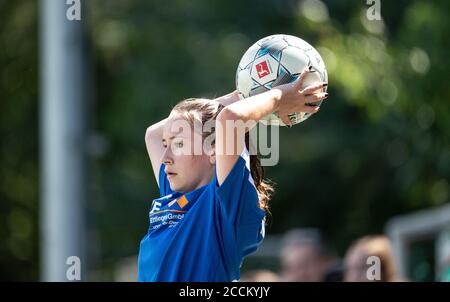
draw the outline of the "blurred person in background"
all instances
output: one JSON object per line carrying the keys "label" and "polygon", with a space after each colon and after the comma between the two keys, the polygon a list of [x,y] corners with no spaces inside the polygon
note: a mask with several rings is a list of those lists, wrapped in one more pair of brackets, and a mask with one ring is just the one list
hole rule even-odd
{"label": "blurred person in background", "polygon": [[279,280],[279,276],[275,273],[269,270],[261,269],[257,270],[253,270],[243,273],[240,280],[242,282],[278,282]]}
{"label": "blurred person in background", "polygon": [[[389,239],[383,235],[376,235],[372,236],[367,236],[358,240],[351,245],[346,254],[344,262],[344,281],[349,282],[361,282],[376,281],[387,282],[400,281],[397,275],[396,267]],[[368,271],[371,265],[370,261],[368,265],[368,258],[375,255],[380,261],[380,273],[379,280],[372,280],[368,278]]]}
{"label": "blurred person in background", "polygon": [[320,231],[316,229],[294,229],[290,231],[283,237],[281,253],[281,272],[280,281],[291,282],[323,282],[342,281],[342,270],[340,262],[333,250],[325,241]]}

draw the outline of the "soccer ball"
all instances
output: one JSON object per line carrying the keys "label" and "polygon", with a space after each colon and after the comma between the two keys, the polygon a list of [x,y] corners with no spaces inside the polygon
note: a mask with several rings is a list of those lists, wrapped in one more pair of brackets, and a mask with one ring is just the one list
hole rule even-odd
{"label": "soccer ball", "polygon": [[[302,89],[312,84],[319,82],[328,82],[328,76],[324,62],[317,50],[305,41],[297,37],[283,34],[279,34],[266,37],[258,41],[247,50],[241,59],[236,74],[236,87],[241,99],[256,95],[269,90],[274,87],[291,82],[296,80],[301,73],[308,65],[312,66],[312,72],[306,76]],[[268,125],[287,126],[281,121],[276,112],[264,118],[261,122]],[[293,125],[304,121],[312,114],[304,112],[296,112],[288,115]],[[323,102],[317,102],[319,106]],[[323,91],[326,92],[326,86]]]}

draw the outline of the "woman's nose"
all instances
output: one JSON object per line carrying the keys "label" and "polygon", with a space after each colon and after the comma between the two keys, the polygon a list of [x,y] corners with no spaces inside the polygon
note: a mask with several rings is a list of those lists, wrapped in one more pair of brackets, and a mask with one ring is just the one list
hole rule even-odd
{"label": "woman's nose", "polygon": [[161,161],[163,164],[168,165],[173,164],[173,160],[168,153],[170,153],[170,152],[169,148],[166,148],[166,149],[162,156]]}

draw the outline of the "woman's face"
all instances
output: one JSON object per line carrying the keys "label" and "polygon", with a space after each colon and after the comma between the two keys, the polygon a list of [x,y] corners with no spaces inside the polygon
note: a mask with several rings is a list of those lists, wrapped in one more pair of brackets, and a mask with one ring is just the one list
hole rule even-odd
{"label": "woman's face", "polygon": [[202,135],[194,130],[187,120],[176,113],[172,112],[164,127],[162,144],[165,148],[161,161],[166,165],[165,170],[172,190],[178,192],[185,193],[196,189],[209,183],[213,176],[214,170],[214,156],[209,154],[208,150],[203,150],[203,142]]}
{"label": "woman's face", "polygon": [[350,251],[347,255],[345,259],[345,268],[344,281],[349,282],[365,282],[370,281],[367,276],[368,268],[366,262],[369,256],[366,252],[360,249],[356,248],[356,249]]}

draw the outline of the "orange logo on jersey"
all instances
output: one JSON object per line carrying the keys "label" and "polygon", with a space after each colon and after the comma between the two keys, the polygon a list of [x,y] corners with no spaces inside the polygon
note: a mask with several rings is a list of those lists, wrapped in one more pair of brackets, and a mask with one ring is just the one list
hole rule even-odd
{"label": "orange logo on jersey", "polygon": [[177,200],[177,202],[180,207],[181,208],[182,208],[188,204],[188,202],[187,198],[183,195],[182,197]]}

